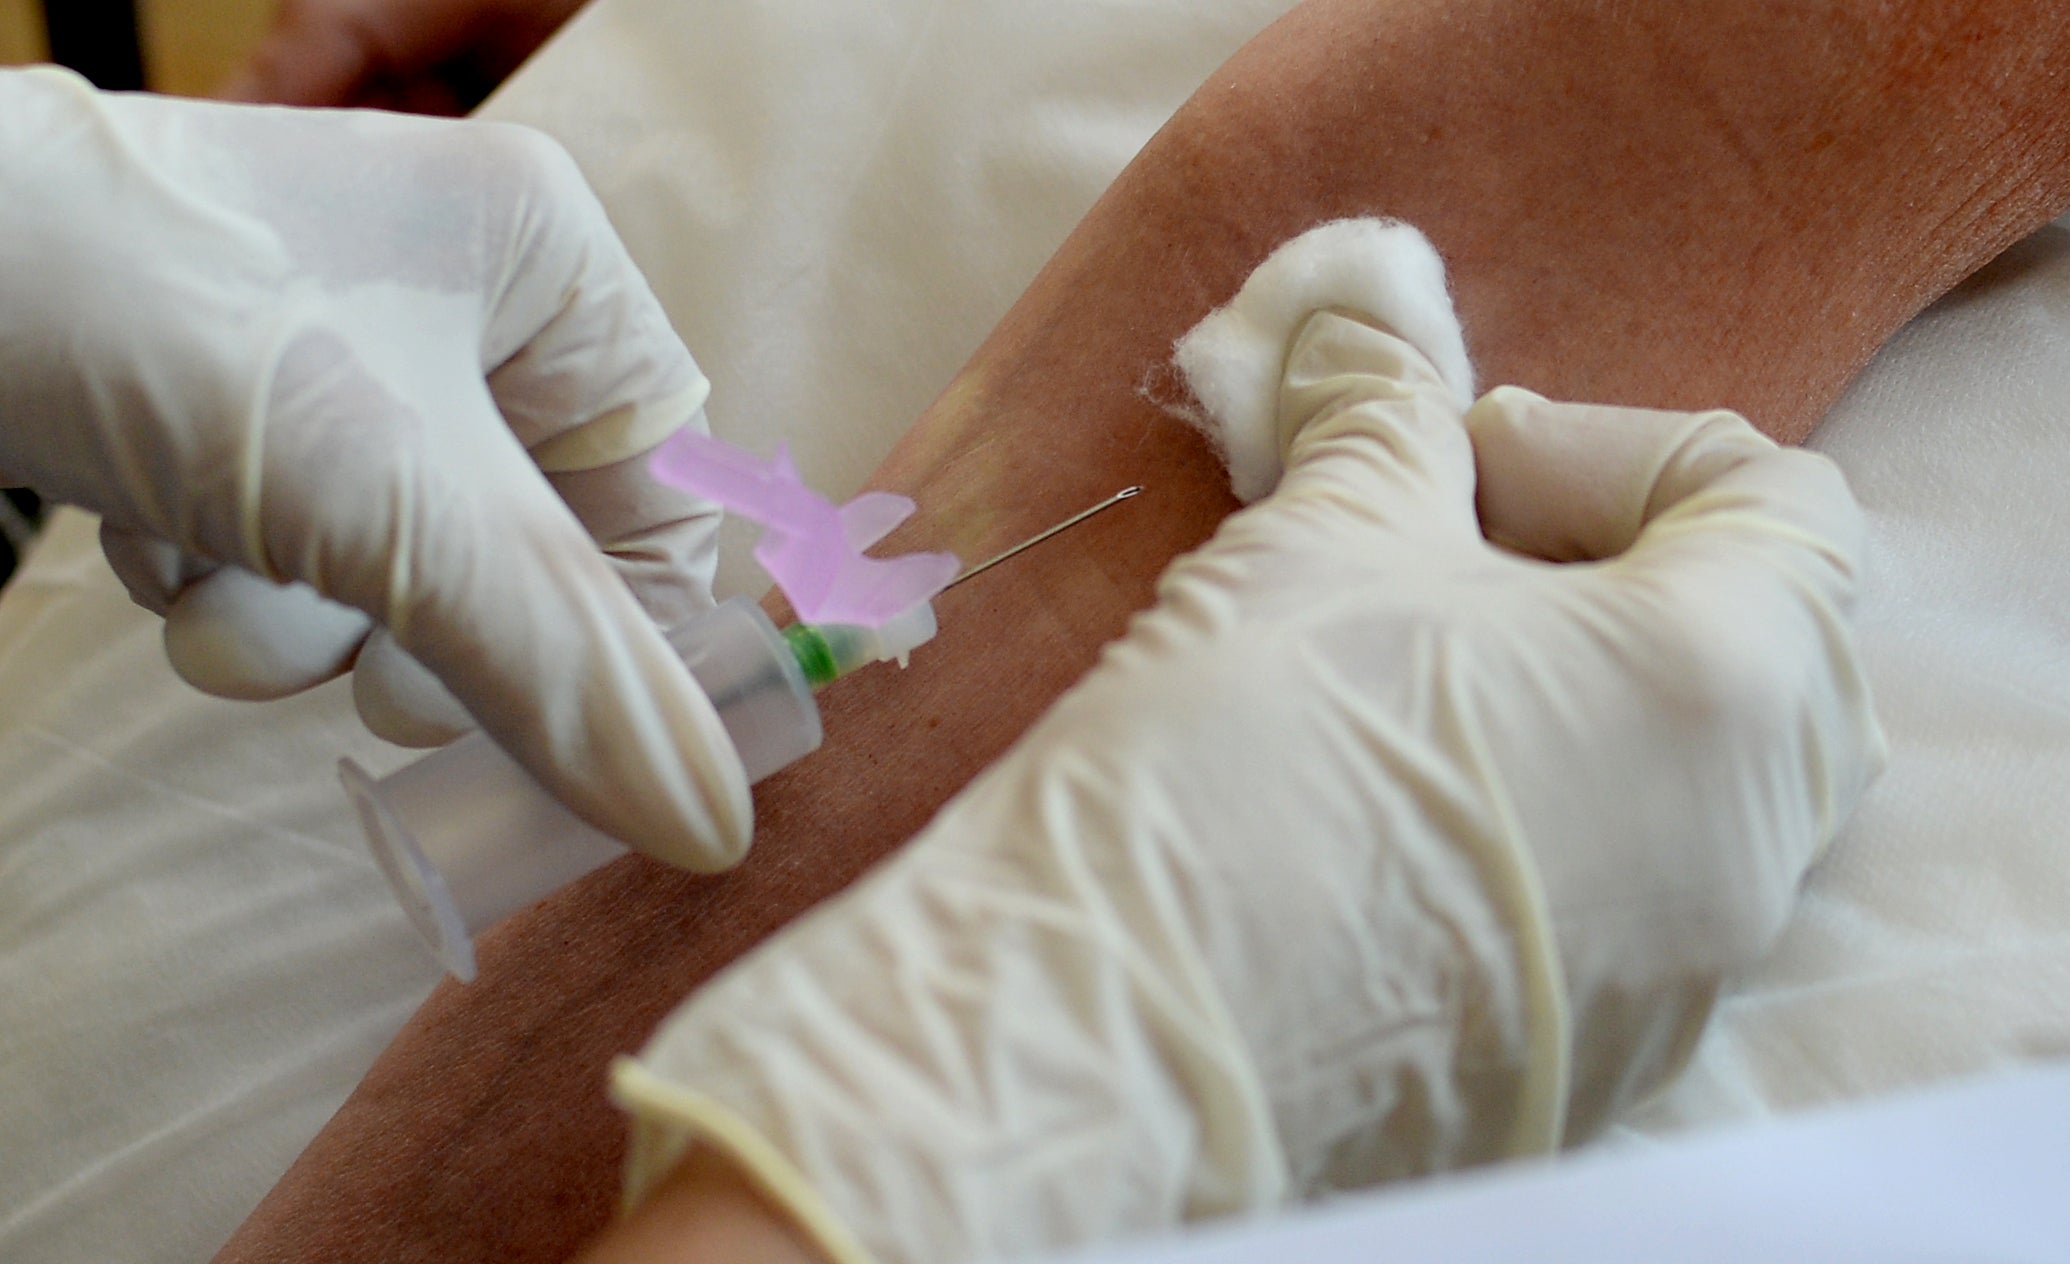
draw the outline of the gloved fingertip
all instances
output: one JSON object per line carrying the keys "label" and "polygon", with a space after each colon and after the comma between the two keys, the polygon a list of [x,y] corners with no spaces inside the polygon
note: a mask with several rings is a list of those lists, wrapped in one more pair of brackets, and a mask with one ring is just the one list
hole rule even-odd
{"label": "gloved fingertip", "polygon": [[367,728],[379,738],[397,745],[418,748],[442,746],[476,727],[475,720],[437,677],[408,654],[385,631],[377,630],[366,642],[353,668],[353,693],[355,705]]}
{"label": "gloved fingertip", "polygon": [[569,807],[627,846],[660,863],[692,873],[713,874],[733,868],[746,857],[752,842],[754,811],[748,784],[730,745],[712,746],[707,739],[693,736],[681,747],[644,750],[652,758],[636,772],[622,752],[612,760],[607,783],[572,778],[564,766],[540,777]]}
{"label": "gloved fingertip", "polygon": [[213,569],[186,555],[164,539],[123,528],[103,518],[98,532],[103,556],[136,605],[162,618],[167,614],[177,593],[206,575]]}
{"label": "gloved fingertip", "polygon": [[475,713],[492,736],[564,805],[620,842],[664,864],[703,874],[737,865],[748,850],[754,820],[748,773],[719,713],[683,662],[613,574],[592,554],[576,579],[568,573],[549,594],[554,606],[531,605],[534,636],[507,658],[473,656],[465,669],[446,672],[458,691],[483,703]]}
{"label": "gloved fingertip", "polygon": [[333,678],[348,668],[370,625],[364,614],[326,599],[303,584],[278,584],[234,567],[225,567],[186,587],[170,602],[163,635],[167,657],[177,674],[201,691],[229,699],[262,701],[288,696]]}
{"label": "gloved fingertip", "polygon": [[[578,521],[514,443],[486,448],[481,483],[498,488],[493,503],[454,513],[450,529],[422,537],[407,567],[413,586],[389,595],[381,611],[401,650],[438,677],[491,738],[564,806],[603,832],[663,862],[703,872],[726,868],[744,855],[753,820],[747,773],[717,710],[690,669]],[[389,670],[375,661],[370,678]]]}
{"label": "gloved fingertip", "polygon": [[746,856],[752,841],[754,811],[747,770],[715,707],[670,649],[667,661],[656,663],[622,711],[631,721],[609,750],[612,793],[603,806],[621,825],[613,832],[637,850],[664,863],[693,872],[714,873],[734,867]]}
{"label": "gloved fingertip", "polygon": [[753,827],[752,799],[744,794],[735,811],[680,813],[672,820],[644,818],[628,826],[627,842],[634,850],[678,869],[697,874],[716,874],[739,866],[751,849]]}
{"label": "gloved fingertip", "polygon": [[[1780,447],[1762,439],[1758,449],[1741,453],[1738,461],[1715,461],[1709,470],[1692,461],[1693,472],[1673,481],[1686,485],[1679,496],[1655,498],[1667,504],[1686,504],[1685,512],[1700,512],[1707,508],[1752,511],[1776,523],[1788,523],[1825,541],[1850,573],[1856,570],[1868,547],[1868,519],[1843,470],[1828,456],[1801,448]],[[1714,493],[1699,502],[1697,491]]]}

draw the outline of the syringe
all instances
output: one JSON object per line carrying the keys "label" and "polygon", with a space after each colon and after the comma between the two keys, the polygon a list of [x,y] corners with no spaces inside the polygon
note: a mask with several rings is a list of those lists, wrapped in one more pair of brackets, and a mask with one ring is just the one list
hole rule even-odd
{"label": "syringe", "polygon": [[[376,859],[415,929],[452,974],[466,982],[477,974],[473,940],[480,931],[627,853],[627,848],[570,812],[484,734],[477,731],[378,780],[351,759],[340,760],[340,776]],[[813,691],[874,662],[904,660],[938,632],[932,604],[924,601],[881,626],[794,623],[779,632],[756,603],[737,597],[666,634],[715,708],[752,785],[817,749],[824,735]],[[951,587],[1142,490],[1132,487],[959,574]]]}
{"label": "syringe", "polygon": [[[472,938],[481,930],[625,854],[627,848],[567,810],[485,735],[477,731],[378,780],[349,758],[340,762],[340,775],[377,860],[415,928],[450,972],[464,981],[476,973]],[[937,632],[932,606],[925,602],[881,628],[795,624],[780,632],[754,602],[738,597],[668,633],[669,640],[714,705],[751,784],[793,763],[821,745],[822,727],[812,691],[873,662],[903,659]]]}

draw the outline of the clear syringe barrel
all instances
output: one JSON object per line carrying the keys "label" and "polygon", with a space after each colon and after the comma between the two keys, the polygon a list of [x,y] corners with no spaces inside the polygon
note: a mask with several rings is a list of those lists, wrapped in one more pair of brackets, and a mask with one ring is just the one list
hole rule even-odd
{"label": "clear syringe barrel", "polygon": [[[453,975],[467,981],[475,975],[473,935],[627,852],[624,846],[567,810],[485,735],[477,731],[377,781],[348,758],[339,769],[376,858],[413,924]],[[738,597],[668,633],[668,638],[713,703],[752,784],[817,749],[823,737],[820,716],[796,651],[755,603]],[[932,609],[926,612],[926,639],[933,634]]]}

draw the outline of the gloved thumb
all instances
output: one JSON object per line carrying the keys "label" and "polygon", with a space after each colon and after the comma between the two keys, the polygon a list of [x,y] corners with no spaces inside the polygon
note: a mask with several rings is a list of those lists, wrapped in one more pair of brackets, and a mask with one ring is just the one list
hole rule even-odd
{"label": "gloved thumb", "polygon": [[1340,308],[1311,313],[1291,342],[1282,379],[1277,417],[1285,473],[1274,500],[1320,495],[1333,498],[1368,521],[1400,533],[1445,535],[1462,540],[1479,538],[1473,511],[1475,476],[1472,449],[1460,419],[1457,397],[1421,350],[1370,318]]}

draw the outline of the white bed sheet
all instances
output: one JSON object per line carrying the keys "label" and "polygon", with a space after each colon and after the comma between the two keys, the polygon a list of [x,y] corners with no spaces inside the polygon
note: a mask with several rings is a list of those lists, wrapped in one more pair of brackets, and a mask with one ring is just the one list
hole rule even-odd
{"label": "white bed sheet", "polygon": [[[129,606],[99,560],[84,516],[66,515],[0,602],[0,1258],[25,1263],[205,1260],[340,1101],[435,978],[363,854],[330,770],[341,753],[382,768],[400,760],[359,731],[340,688],[265,707],[213,702],[184,689],[161,664],[154,622]],[[1186,94],[1286,0],[945,4],[929,0],[600,0],[489,109],[548,129],[573,149],[717,387],[711,412],[721,434],[760,445],[790,439],[809,479],[833,493],[851,490],[959,364],[1103,186]],[[1817,441],[1848,467],[1876,525],[1864,630],[1895,760],[1854,827],[1818,872],[1783,948],[1727,1001],[1689,1076],[1630,1126],[1655,1132],[1797,1107],[2070,1051],[2070,808],[2061,789],[2070,730],[2070,506],[2061,489],[2070,454],[2070,230],[2041,234],[1907,330],[1842,404]],[[739,540],[728,538],[721,588],[758,587]]]}

